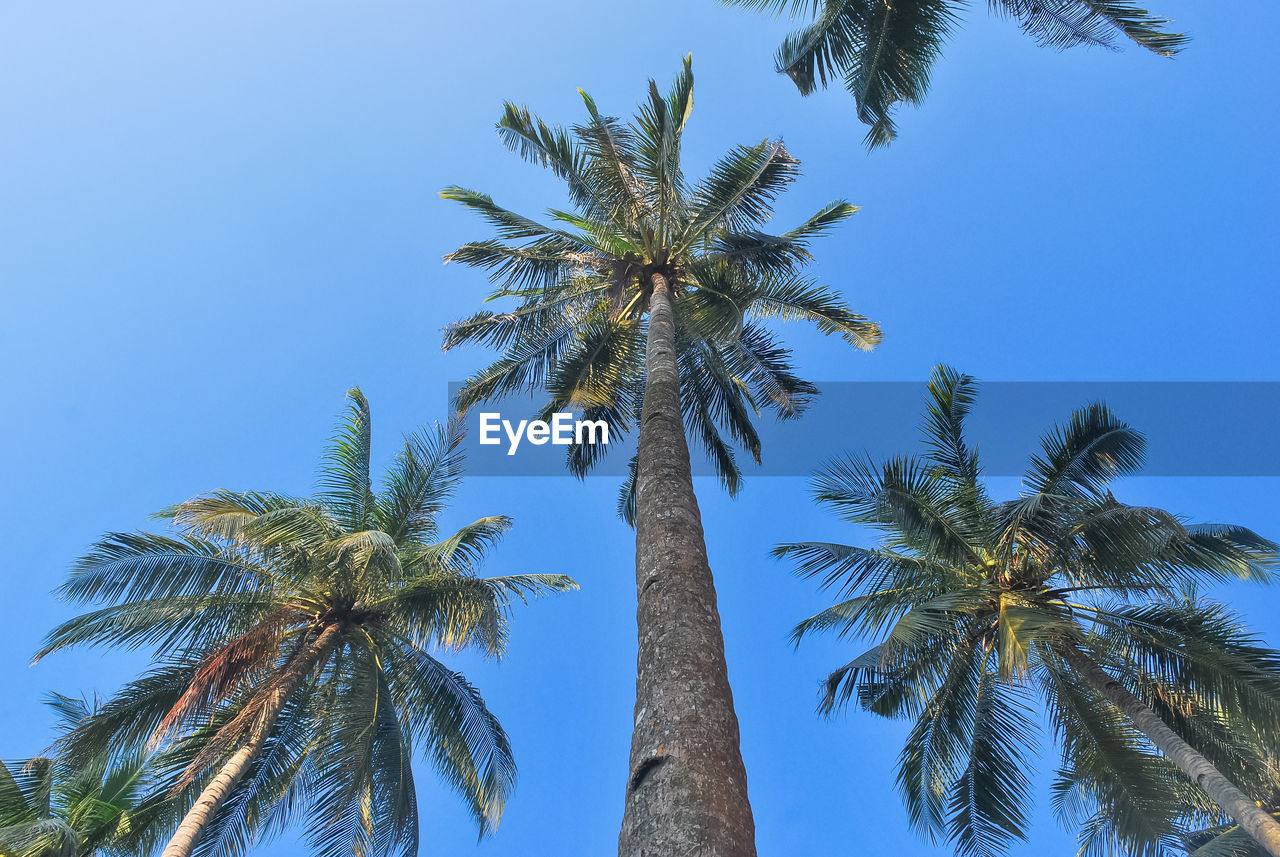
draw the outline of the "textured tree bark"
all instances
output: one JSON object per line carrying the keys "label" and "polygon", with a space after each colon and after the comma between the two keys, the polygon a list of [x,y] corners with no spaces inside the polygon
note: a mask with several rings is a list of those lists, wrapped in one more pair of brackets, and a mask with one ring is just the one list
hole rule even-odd
{"label": "textured tree bark", "polygon": [[1251,800],[1211,763],[1166,725],[1156,712],[1140,700],[1084,653],[1072,645],[1060,644],[1054,647],[1067,663],[1119,708],[1157,748],[1212,799],[1247,833],[1274,857],[1280,857],[1280,823]]}
{"label": "textured tree bark", "polygon": [[740,750],[740,736],[728,676],[715,590],[694,490],[680,404],[671,290],[665,276],[654,274],[650,310],[646,361],[647,373],[638,451],[636,537],[638,652],[637,693],[624,818],[619,843],[619,857],[756,857],[755,833]]}
{"label": "textured tree bark", "polygon": [[161,857],[189,857],[211,819],[261,751],[278,715],[289,697],[322,659],[326,658],[337,644],[340,630],[338,625],[328,625],[301,657],[296,658],[284,673],[243,745],[232,754],[215,776],[204,789],[187,813],[166,846]]}

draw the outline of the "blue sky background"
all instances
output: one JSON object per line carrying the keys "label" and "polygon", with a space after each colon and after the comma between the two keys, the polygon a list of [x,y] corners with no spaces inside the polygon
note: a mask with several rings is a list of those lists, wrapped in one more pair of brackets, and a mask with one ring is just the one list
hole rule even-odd
{"label": "blue sky background", "polygon": [[[50,595],[74,558],[103,531],[145,527],[154,509],[212,488],[306,491],[347,386],[361,384],[370,397],[383,461],[405,429],[446,416],[446,389],[489,355],[439,351],[441,325],[474,309],[485,288],[477,272],[441,265],[441,256],[484,227],[435,195],[445,184],[473,185],[530,214],[563,201],[554,180],[503,150],[492,130],[504,98],[527,103],[553,121],[577,121],[583,86],[610,112],[628,113],[653,75],[665,87],[685,52],[694,52],[697,103],[686,141],[691,175],[732,145],[781,134],[806,171],[778,208],[785,225],[838,195],[864,206],[853,222],[818,246],[821,275],[885,328],[886,344],[868,356],[795,327],[790,333],[804,371],[818,381],[922,380],[939,359],[989,380],[1276,380],[1276,87],[1273,44],[1280,6],[1260,0],[1220,4],[1150,0],[1195,37],[1176,62],[1139,51],[1041,51],[976,1],[939,65],[927,107],[902,113],[900,142],[868,156],[849,99],[839,91],[802,99],[772,70],[771,53],[790,24],[699,0],[600,2],[123,2],[11,4],[0,7],[0,359],[8,402],[0,429],[0,534],[7,627],[0,639],[0,756],[30,755],[50,739],[42,692],[109,692],[142,666],[142,654],[78,652],[26,667],[44,631],[72,612]],[[455,659],[482,688],[514,738],[523,778],[498,835],[477,854],[588,857],[614,852],[622,802],[634,676],[632,536],[614,516],[613,479],[471,478],[450,517],[457,525],[483,514],[514,514],[518,524],[488,570],[572,572],[583,591],[519,611],[509,657],[498,665]],[[813,716],[816,681],[853,649],[822,640],[792,652],[785,634],[824,600],[765,554],[780,539],[858,538],[809,503],[803,478],[763,478],[730,503],[708,479],[699,482],[762,854],[944,853],[913,837],[892,784],[892,763],[905,727],[857,714],[826,723]],[[1280,537],[1276,479],[1131,479],[1123,495],[1199,518],[1236,521]],[[424,854],[473,854],[476,839],[458,802],[421,772]],[[1043,788],[1031,841],[1014,853],[1070,853],[1072,837],[1055,826]],[[1275,591],[1225,592],[1274,643],[1280,643]]]}

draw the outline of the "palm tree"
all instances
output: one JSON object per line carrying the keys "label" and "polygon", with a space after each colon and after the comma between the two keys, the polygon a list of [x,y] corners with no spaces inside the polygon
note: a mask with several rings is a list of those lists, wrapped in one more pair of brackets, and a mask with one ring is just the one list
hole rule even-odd
{"label": "palm tree", "polygon": [[371,424],[368,402],[357,388],[330,448],[316,498],[300,499],[272,493],[218,491],[186,501],[162,513],[178,527],[177,535],[111,534],[80,560],[60,592],[73,601],[107,603],[54,629],[37,658],[74,645],[155,646],[167,655],[153,671],[132,683],[68,738],[71,750],[170,739],[155,766],[178,783],[171,795],[176,827],[163,856],[242,854],[260,832],[272,832],[305,809],[312,842],[318,855],[417,853],[417,811],[411,765],[414,744],[424,751],[446,782],[464,797],[483,834],[495,828],[516,776],[508,739],[475,688],[431,654],[432,647],[501,655],[507,638],[506,615],[513,599],[575,587],[561,575],[473,576],[484,555],[511,524],[507,517],[485,517],[441,539],[438,519],[462,477],[460,434],[442,429],[410,434],[389,468],[383,490],[376,494],[370,478]]}
{"label": "palm tree", "polygon": [[[870,127],[865,139],[869,149],[889,144],[897,135],[891,114],[898,103],[922,104],[927,92],[932,68],[966,4],[958,0],[722,0],[726,3],[796,15],[812,14],[812,23],[786,38],[775,56],[777,71],[789,76],[804,96],[840,77],[855,100],[859,120]],[[998,15],[1014,19],[1040,45],[1061,49],[1082,46],[1117,49],[1117,38],[1125,38],[1161,56],[1171,57],[1188,41],[1184,35],[1167,32],[1169,22],[1126,0],[990,0],[988,7]]]}
{"label": "palm tree", "polygon": [[1244,793],[1271,795],[1278,780],[1265,752],[1280,740],[1280,654],[1260,646],[1230,612],[1189,590],[1205,581],[1272,579],[1278,548],[1245,528],[1220,524],[1191,524],[1160,509],[1122,504],[1107,488],[1111,479],[1139,470],[1145,439],[1100,404],[1090,405],[1044,436],[1017,499],[997,504],[986,495],[977,453],[966,442],[963,423],[975,396],[974,380],[941,366],[933,374],[923,429],[928,451],[922,458],[896,458],[880,466],[853,457],[828,465],[814,480],[815,495],[848,521],[884,534],[877,548],[810,542],[781,545],[775,554],[796,560],[799,572],[839,591],[841,601],[796,626],[794,640],[818,630],[877,639],[874,648],[832,673],[824,685],[822,711],[835,712],[853,699],[869,712],[915,721],[899,759],[898,782],[912,825],[930,838],[946,833],[961,854],[999,854],[1025,832],[1036,727],[1031,708],[1038,691],[1064,756],[1053,792],[1062,817],[1083,822],[1086,853],[1164,854],[1188,823],[1229,816],[1272,855],[1280,854],[1280,825]]}
{"label": "palm tree", "polygon": [[[713,584],[691,473],[686,429],[703,445],[730,493],[741,479],[733,442],[761,457],[752,414],[763,407],[783,419],[798,415],[816,389],[793,373],[789,354],[760,323],[763,318],[802,319],[865,350],[878,341],[879,329],[804,274],[809,243],[857,210],[843,201],[832,202],[795,229],[776,235],[763,232],[774,197],[797,177],[798,163],[777,140],[739,147],[719,161],[705,180],[691,185],[681,172],[680,141],[692,107],[693,72],[688,59],[665,99],[651,80],[649,98],[630,124],[602,115],[584,92],[587,120],[570,130],[548,125],[523,108],[508,103],[497,129],[505,144],[564,180],[575,211],[550,211],[552,227],[501,208],[488,195],[455,187],[441,193],[485,217],[495,227],[498,239],[466,244],[447,258],[488,270],[496,288],[490,299],[513,299],[514,309],[476,314],[446,330],[445,349],[473,341],[505,350],[502,358],[471,378],[456,399],[460,409],[522,389],[548,395],[547,412],[573,409],[610,425],[612,439],[639,427],[638,449],[619,509],[636,527],[639,655],[635,717],[620,855],[699,853],[713,857],[754,856],[754,832]],[[569,447],[569,468],[582,476],[598,461],[604,447],[584,444]]]}
{"label": "palm tree", "polygon": [[[0,763],[0,853],[12,857],[91,857],[96,854],[134,854],[127,842],[150,823],[151,815],[140,800],[149,783],[146,754],[137,748],[113,754],[100,754],[74,766],[65,760],[43,756],[16,762]],[[86,701],[53,694],[48,702],[56,714],[60,732],[65,735],[94,713]]]}

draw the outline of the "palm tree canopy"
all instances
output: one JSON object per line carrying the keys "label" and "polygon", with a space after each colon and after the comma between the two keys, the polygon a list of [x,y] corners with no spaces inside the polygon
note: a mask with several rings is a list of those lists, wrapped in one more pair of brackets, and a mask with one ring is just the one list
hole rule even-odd
{"label": "palm tree canopy", "polygon": [[1139,471],[1145,439],[1102,404],[1088,405],[1046,435],[1026,474],[1022,496],[1006,502],[992,501],[982,480],[979,456],[964,435],[964,421],[976,397],[973,379],[940,366],[930,380],[923,457],[893,459],[880,466],[854,457],[830,464],[814,479],[815,496],[849,522],[881,533],[874,549],[814,541],[781,545],[774,552],[839,594],[839,602],[796,626],[794,640],[819,630],[875,640],[875,647],[834,672],[823,686],[822,710],[831,713],[853,701],[873,713],[914,721],[899,759],[898,782],[912,825],[929,838],[949,837],[962,855],[998,855],[1025,832],[1039,725],[1032,708],[1040,699],[1063,758],[1052,792],[1062,822],[1081,827],[1084,853],[1154,855],[1180,850],[1184,830],[1222,819],[1221,813],[1063,658],[1064,646],[1085,652],[1206,756],[1258,795],[1273,794],[1277,779],[1264,750],[1280,741],[1280,654],[1262,647],[1230,611],[1195,594],[1194,587],[1206,582],[1273,579],[1278,547],[1241,526],[1193,524],[1160,509],[1122,504],[1108,488],[1112,479]]}
{"label": "palm tree canopy", "polygon": [[[726,3],[812,18],[812,23],[786,38],[776,54],[776,70],[789,76],[804,96],[839,79],[855,99],[859,120],[870,127],[865,141],[869,148],[887,145],[897,136],[892,114],[897,103],[921,104],[926,96],[934,64],[967,3],[955,0],[760,0],[722,0]],[[1185,35],[1167,31],[1170,22],[1126,0],[989,0],[988,7],[995,14],[1012,19],[1040,45],[1061,49],[1083,46],[1117,49],[1119,39],[1127,39],[1161,56],[1173,56],[1187,42]]]}
{"label": "palm tree canopy", "polygon": [[[550,226],[504,209],[485,194],[453,186],[440,194],[482,215],[496,230],[497,238],[463,245],[446,259],[487,270],[495,288],[488,300],[513,300],[517,306],[506,312],[483,311],[446,329],[445,349],[471,341],[503,350],[503,357],[471,378],[457,398],[460,408],[522,390],[550,396],[543,415],[572,408],[609,425],[611,438],[623,436],[636,425],[643,395],[648,302],[655,273],[668,279],[673,294],[683,416],[687,430],[701,442],[727,489],[736,492],[741,477],[732,444],[740,444],[759,462],[760,442],[751,420],[763,408],[784,419],[798,415],[817,390],[794,373],[789,353],[762,324],[765,319],[804,320],[865,350],[880,341],[879,327],[849,310],[837,295],[804,273],[811,242],[856,212],[855,206],[836,200],[790,231],[765,233],[775,197],[798,178],[799,164],[778,140],[737,147],[716,163],[704,180],[691,184],[681,171],[681,139],[693,106],[692,60],[688,59],[666,98],[651,80],[649,98],[629,124],[600,113],[591,97],[582,92],[587,121],[570,129],[549,125],[524,108],[508,103],[497,130],[506,145],[565,181],[573,211],[549,210]],[[603,446],[584,444],[569,446],[569,469],[584,475],[603,455]],[[624,487],[622,511],[627,514],[631,493]]]}
{"label": "palm tree canopy", "polygon": [[305,812],[313,846],[322,855],[417,853],[417,810],[411,764],[415,745],[466,801],[483,834],[495,828],[516,776],[508,739],[476,689],[435,655],[468,647],[495,658],[505,650],[509,607],[533,595],[577,588],[565,575],[474,576],[479,564],[512,522],[504,516],[484,517],[445,537],[438,520],[463,475],[459,432],[440,428],[409,434],[391,464],[380,492],[370,481],[371,417],[364,394],[350,390],[350,406],[329,448],[316,497],[301,499],[274,493],[218,491],[180,503],[164,512],[177,534],[118,533],[107,536],[79,561],[60,592],[73,601],[106,604],[55,629],[36,658],[78,644],[157,648],[165,657],[74,731],[66,744],[72,756],[118,743],[164,745],[154,764],[171,787],[153,797],[179,820],[222,760],[243,741],[290,667],[328,628],[336,631],[336,644],[288,697],[262,752],[199,842],[200,855],[236,855]]}
{"label": "palm tree canopy", "polygon": [[[100,753],[72,764],[64,759],[41,757],[0,764],[0,853],[17,857],[87,857],[94,854],[132,854],[131,840],[153,820],[155,813],[144,808],[142,798],[151,781],[145,752],[136,747],[111,754]],[[85,700],[51,694],[49,704],[57,716],[57,727],[64,737],[95,713]]]}

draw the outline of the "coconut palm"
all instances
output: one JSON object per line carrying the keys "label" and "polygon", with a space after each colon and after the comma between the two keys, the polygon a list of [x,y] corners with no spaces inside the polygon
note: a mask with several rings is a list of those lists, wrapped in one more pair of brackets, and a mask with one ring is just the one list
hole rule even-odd
{"label": "coconut palm", "polygon": [[1278,779],[1266,756],[1280,738],[1280,654],[1261,646],[1228,610],[1193,593],[1204,582],[1272,579],[1278,548],[1244,527],[1190,523],[1160,509],[1122,504],[1110,491],[1109,480],[1139,470],[1145,439],[1101,404],[1090,405],[1044,436],[1017,499],[995,503],[982,482],[979,458],[964,437],[964,422],[976,395],[973,380],[941,366],[930,380],[924,457],[894,459],[881,466],[852,457],[829,465],[815,477],[814,494],[848,521],[883,533],[876,548],[812,542],[784,544],[775,551],[841,594],[839,602],[796,626],[794,640],[819,630],[877,639],[875,647],[832,673],[823,686],[822,711],[832,713],[852,701],[873,713],[914,721],[899,760],[897,781],[913,826],[930,838],[947,835],[961,854],[996,855],[1025,833],[1037,727],[1032,708],[1039,696],[1063,754],[1053,792],[1062,819],[1081,824],[1086,853],[1164,854],[1181,849],[1181,833],[1198,823],[1229,817],[1273,855],[1280,854],[1280,825],[1247,796],[1272,796]]}
{"label": "coconut palm", "polygon": [[269,834],[304,812],[316,854],[416,854],[417,810],[411,763],[415,744],[466,802],[483,834],[495,828],[516,776],[508,739],[476,689],[432,653],[470,648],[494,657],[504,651],[511,600],[575,587],[562,575],[473,576],[486,552],[511,525],[508,517],[486,517],[442,537],[438,519],[461,480],[462,457],[459,432],[438,429],[409,434],[377,494],[370,479],[371,423],[368,402],[358,389],[349,392],[350,406],[328,452],[318,492],[311,500],[270,493],[218,491],[180,503],[163,514],[177,527],[174,535],[112,533],[77,563],[61,592],[69,600],[107,604],[57,627],[37,657],[75,645],[153,646],[166,655],[154,670],[129,685],[67,739],[68,752],[149,741],[165,747],[155,766],[175,785],[168,795],[176,829],[162,854],[241,855],[259,834]]}
{"label": "coconut palm", "polygon": [[[144,807],[142,798],[148,786],[147,757],[143,749],[135,748],[112,754],[99,754],[78,764],[69,764],[67,760],[44,756],[0,764],[0,853],[12,857],[90,857],[97,854],[116,855],[134,853],[130,843],[154,816]],[[53,694],[48,702],[56,714],[59,730],[64,736],[94,713],[87,701]]]}
{"label": "coconut palm", "polygon": [[[481,312],[447,329],[445,348],[472,341],[504,350],[500,360],[471,377],[456,399],[462,409],[521,390],[547,395],[546,413],[573,409],[611,426],[611,440],[639,427],[638,451],[619,507],[636,525],[639,653],[636,710],[620,854],[754,855],[754,833],[712,579],[692,480],[686,429],[704,447],[730,493],[740,485],[734,442],[760,460],[760,443],[751,418],[761,408],[785,419],[798,415],[816,390],[793,372],[789,355],[762,323],[765,319],[801,319],[860,348],[870,348],[879,338],[878,329],[805,274],[810,242],[856,211],[844,201],[831,202],[795,229],[777,234],[763,232],[775,197],[796,178],[799,164],[777,140],[738,147],[714,165],[708,177],[693,185],[681,172],[681,139],[692,108],[693,78],[689,59],[665,99],[651,80],[649,98],[629,124],[602,114],[584,93],[587,118],[570,130],[546,124],[524,108],[508,104],[497,128],[504,143],[565,181],[574,211],[549,211],[550,226],[504,209],[483,193],[454,187],[441,193],[478,213],[495,227],[498,238],[463,245],[448,259],[488,270],[496,288],[490,298],[515,302],[506,312]],[[584,475],[608,448],[584,443],[568,447],[570,471]]]}
{"label": "coconut palm", "polygon": [[[892,115],[897,103],[921,104],[926,96],[932,68],[966,4],[958,0],[722,0],[729,4],[812,17],[812,23],[786,38],[776,54],[776,70],[789,76],[804,96],[840,78],[855,100],[859,120],[870,127],[864,142],[871,148],[886,145],[897,137]],[[1085,45],[1113,50],[1125,38],[1159,55],[1171,57],[1186,43],[1185,35],[1168,32],[1169,22],[1126,0],[989,0],[988,7],[995,14],[1012,19],[1040,45],[1061,49]]]}

